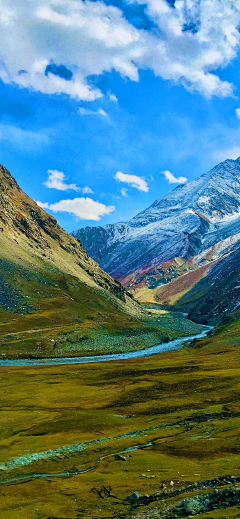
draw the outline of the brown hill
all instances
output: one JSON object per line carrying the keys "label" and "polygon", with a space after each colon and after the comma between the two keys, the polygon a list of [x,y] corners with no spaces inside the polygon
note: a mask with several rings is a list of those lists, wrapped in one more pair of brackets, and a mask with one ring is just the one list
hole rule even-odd
{"label": "brown hill", "polygon": [[14,263],[28,261],[32,264],[34,256],[34,263],[44,261],[54,266],[67,274],[74,275],[88,286],[109,292],[118,306],[133,315],[139,315],[140,308],[122,286],[102,270],[97,263],[90,258],[78,240],[69,235],[58,225],[56,220],[42,209],[22,191],[15,180],[5,168],[0,165],[0,250],[1,257],[9,260],[14,258]]}

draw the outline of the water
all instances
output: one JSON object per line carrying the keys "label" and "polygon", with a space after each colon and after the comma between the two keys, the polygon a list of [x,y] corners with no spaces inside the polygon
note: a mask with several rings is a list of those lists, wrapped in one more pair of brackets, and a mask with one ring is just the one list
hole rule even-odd
{"label": "water", "polygon": [[202,331],[196,335],[176,339],[167,343],[160,344],[137,351],[95,356],[74,357],[38,359],[16,359],[0,360],[0,366],[29,366],[52,365],[77,364],[110,361],[123,360],[148,356],[158,354],[163,352],[177,350],[181,348],[186,342],[204,337],[213,328],[208,326],[204,326]]}
{"label": "water", "polygon": [[19,482],[24,480],[44,478],[60,477],[76,475],[79,475],[94,471],[98,466],[100,462],[107,458],[114,456],[117,454],[122,455],[126,454],[142,449],[152,446],[152,442],[148,442],[147,444],[139,444],[135,446],[130,447],[120,452],[112,453],[99,457],[94,465],[88,468],[80,470],[77,469],[72,471],[59,472],[53,473],[32,473],[24,475],[19,475],[15,477],[0,481],[0,485],[11,484],[9,483]]}

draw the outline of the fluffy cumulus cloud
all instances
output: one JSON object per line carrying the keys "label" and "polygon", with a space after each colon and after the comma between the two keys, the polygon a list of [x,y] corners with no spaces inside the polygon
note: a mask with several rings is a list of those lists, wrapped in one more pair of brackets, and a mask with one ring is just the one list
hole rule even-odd
{"label": "fluffy cumulus cloud", "polygon": [[55,213],[62,212],[66,212],[74,215],[78,218],[76,219],[99,221],[101,216],[104,216],[109,214],[116,209],[114,206],[108,206],[97,201],[95,201],[89,198],[84,198],[80,198],[61,200],[58,202],[50,204],[38,201],[37,204],[44,209],[50,210]]}
{"label": "fluffy cumulus cloud", "polygon": [[160,75],[165,79],[170,79],[181,82],[187,89],[197,90],[207,97],[214,95],[224,97],[232,94],[233,87],[229,82],[221,80],[218,75],[213,73],[217,68],[226,66],[236,55],[239,48],[240,38],[238,29],[240,22],[240,0],[177,0],[171,3],[164,0],[139,0],[139,3],[146,4],[147,8],[147,14],[154,20],[160,31],[156,51],[152,53],[151,66],[156,75]]}
{"label": "fluffy cumulus cloud", "polygon": [[[115,176],[114,178],[119,181],[125,183],[126,183],[140,191],[148,192],[149,188],[146,182],[143,178],[136,175],[125,174],[122,172],[118,171]],[[125,191],[125,195],[122,196],[126,196],[126,192]]]}
{"label": "fluffy cumulus cloud", "polygon": [[186,177],[182,176],[176,177],[168,170],[161,172],[165,177],[167,181],[171,184],[176,184],[174,183],[182,184],[187,182],[189,180]]}
{"label": "fluffy cumulus cloud", "polygon": [[48,173],[48,177],[47,181],[42,184],[51,189],[56,189],[62,191],[72,190],[76,191],[80,191],[84,194],[88,194],[93,193],[92,189],[91,188],[87,186],[83,187],[79,187],[75,184],[69,184],[65,182],[66,178],[64,173],[57,170],[51,170],[49,169],[47,173]]}
{"label": "fluffy cumulus cloud", "polygon": [[232,94],[233,86],[228,82],[220,79],[216,70],[227,65],[236,55],[239,47],[240,0],[177,0],[173,2],[165,0],[127,0],[131,3],[143,4],[146,14],[152,21],[151,30],[136,28],[125,18],[121,9],[100,1],[80,0],[20,0],[0,0],[0,77],[6,83],[12,83],[48,94],[66,94],[78,100],[93,101],[103,96],[101,90],[88,82],[88,75],[97,75],[114,70],[134,81],[139,80],[139,69],[148,68],[164,79],[182,83],[187,89],[196,90],[208,97],[214,95],[225,97]]}
{"label": "fluffy cumulus cloud", "polygon": [[65,177],[64,173],[57,170],[50,170],[49,168],[48,173],[48,177],[47,181],[43,183],[46,187],[51,188],[53,188],[62,191],[71,190],[80,191],[79,187],[75,184],[68,184],[64,181]]}

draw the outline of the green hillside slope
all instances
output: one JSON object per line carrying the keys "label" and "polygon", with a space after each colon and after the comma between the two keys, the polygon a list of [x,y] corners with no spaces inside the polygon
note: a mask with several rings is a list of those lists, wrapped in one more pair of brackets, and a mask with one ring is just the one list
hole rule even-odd
{"label": "green hillside slope", "polygon": [[[125,349],[136,349],[152,345],[175,336],[155,319],[150,320],[147,313],[118,282],[114,280],[107,274],[88,256],[78,240],[67,234],[57,223],[55,219],[44,211],[22,191],[8,171],[1,166],[0,171],[0,356],[56,356],[100,353],[104,351],[121,351]],[[189,329],[189,333],[195,333],[194,324]]]}

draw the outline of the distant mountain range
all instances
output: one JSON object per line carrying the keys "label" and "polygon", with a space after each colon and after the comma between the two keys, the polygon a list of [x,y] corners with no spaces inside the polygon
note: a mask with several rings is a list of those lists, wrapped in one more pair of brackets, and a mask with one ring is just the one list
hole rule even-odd
{"label": "distant mountain range", "polygon": [[200,322],[216,323],[226,314],[236,310],[240,302],[239,291],[240,221],[240,158],[236,160],[227,160],[193,181],[177,187],[166,196],[157,200],[147,209],[128,221],[101,227],[87,227],[71,233],[79,239],[89,254],[99,263],[102,268],[118,280],[142,302],[160,303],[166,306],[172,306],[190,312],[191,317]]}

